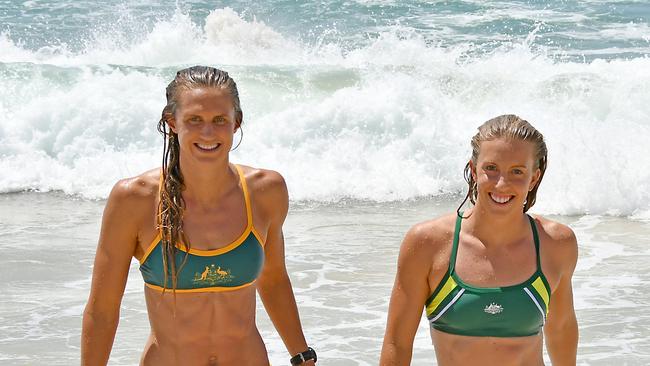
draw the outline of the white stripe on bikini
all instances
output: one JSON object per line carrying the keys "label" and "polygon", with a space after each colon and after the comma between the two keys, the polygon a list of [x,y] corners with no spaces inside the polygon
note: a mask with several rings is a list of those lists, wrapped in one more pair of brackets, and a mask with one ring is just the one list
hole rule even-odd
{"label": "white stripe on bikini", "polygon": [[461,288],[457,295],[455,295],[453,299],[441,310],[441,312],[432,319],[429,321],[432,323],[434,322],[446,312],[460,297],[465,291],[465,289]]}
{"label": "white stripe on bikini", "polygon": [[544,323],[545,323],[545,318],[546,318],[545,314],[540,305],[534,296],[528,288],[524,287],[524,290],[533,301],[536,306],[542,315]]}

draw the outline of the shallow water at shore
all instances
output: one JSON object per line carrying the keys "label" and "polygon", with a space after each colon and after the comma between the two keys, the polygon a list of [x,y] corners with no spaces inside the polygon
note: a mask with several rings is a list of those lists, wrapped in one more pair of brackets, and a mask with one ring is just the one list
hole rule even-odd
{"label": "shallow water at shore", "polygon": [[[401,238],[410,225],[454,209],[455,200],[448,197],[428,200],[389,203],[345,202],[334,204],[293,204],[285,228],[287,263],[300,309],[303,326],[310,343],[318,349],[322,366],[377,365],[384,330],[387,307],[395,271],[395,263]],[[104,201],[80,200],[58,193],[22,193],[0,195],[0,291],[0,363],[10,365],[68,365],[78,363],[81,316],[89,290],[91,271]],[[624,218],[597,216],[553,216],[554,219],[570,225],[576,232],[580,247],[580,257],[574,280],[575,304],[581,332],[579,355],[579,365],[647,365],[650,361],[650,222]],[[137,365],[149,330],[144,301],[142,280],[134,260],[122,305],[121,319],[111,358],[111,365]],[[288,354],[259,303],[258,325],[268,348],[272,364],[285,364]],[[435,357],[424,317],[415,339],[413,365],[435,364]]]}

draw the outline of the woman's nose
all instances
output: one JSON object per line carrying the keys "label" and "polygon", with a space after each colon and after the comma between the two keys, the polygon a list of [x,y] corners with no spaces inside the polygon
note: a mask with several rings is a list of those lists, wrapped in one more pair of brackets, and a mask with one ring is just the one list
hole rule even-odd
{"label": "woman's nose", "polygon": [[495,185],[496,188],[507,186],[508,182],[505,176],[500,174]]}
{"label": "woman's nose", "polygon": [[214,135],[216,128],[215,124],[213,123],[203,123],[202,127],[200,131],[201,135],[204,136],[210,136]]}

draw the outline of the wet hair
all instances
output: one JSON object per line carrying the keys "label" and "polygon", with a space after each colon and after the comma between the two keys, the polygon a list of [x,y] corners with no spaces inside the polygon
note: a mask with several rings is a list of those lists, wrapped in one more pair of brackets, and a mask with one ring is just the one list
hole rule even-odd
{"label": "wet hair", "polygon": [[[475,167],[482,142],[501,138],[532,142],[535,147],[535,169],[539,168],[541,174],[533,189],[528,192],[525,203],[523,207],[523,212],[526,212],[535,204],[537,191],[545,172],[547,165],[547,148],[542,134],[537,130],[527,121],[515,115],[502,115],[489,120],[478,127],[478,131],[471,139],[472,153],[471,160]],[[464,169],[464,177],[468,185],[468,191],[463,201],[457,210],[457,215],[461,215],[460,210],[469,198],[472,204],[476,204],[477,194],[477,184],[472,174],[470,163],[468,162]]]}
{"label": "wet hair", "polygon": [[180,151],[178,137],[169,127],[168,119],[176,113],[178,106],[178,101],[182,91],[197,88],[213,88],[225,90],[230,94],[235,112],[235,123],[241,128],[243,117],[236,83],[226,72],[212,67],[202,66],[193,66],[177,72],[175,77],[166,88],[166,99],[167,103],[162,112],[162,116],[158,123],[158,130],[164,137],[161,185],[160,189],[158,213],[158,222],[163,250],[163,261],[164,275],[163,294],[168,285],[168,278],[171,278],[171,287],[175,294],[178,274],[187,260],[187,253],[179,266],[175,261],[177,250],[176,243],[182,242],[188,253],[190,245],[184,234],[183,227],[183,212],[185,204],[181,194],[184,188],[183,176],[180,169]]}

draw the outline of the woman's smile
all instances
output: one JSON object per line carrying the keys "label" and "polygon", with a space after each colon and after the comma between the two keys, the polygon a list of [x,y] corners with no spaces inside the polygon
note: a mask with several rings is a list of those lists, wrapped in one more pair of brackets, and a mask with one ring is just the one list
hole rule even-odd
{"label": "woman's smile", "polygon": [[515,196],[511,195],[503,195],[495,193],[489,193],[490,198],[495,202],[499,204],[505,204],[511,201],[511,199]]}
{"label": "woman's smile", "polygon": [[194,147],[195,145],[199,150],[209,152],[217,150],[221,145],[221,143],[209,144],[194,143]]}

